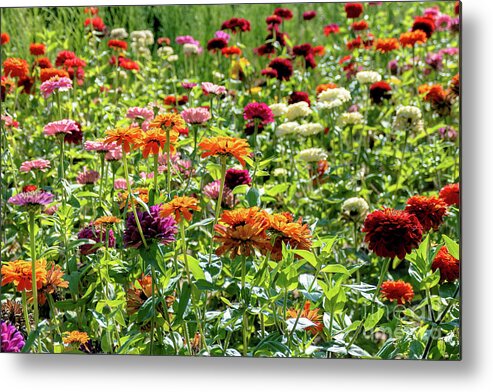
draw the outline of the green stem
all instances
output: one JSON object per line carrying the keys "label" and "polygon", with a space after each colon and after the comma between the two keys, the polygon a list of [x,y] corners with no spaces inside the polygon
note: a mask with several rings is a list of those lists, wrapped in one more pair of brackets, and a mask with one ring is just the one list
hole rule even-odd
{"label": "green stem", "polygon": [[167,172],[167,189],[168,199],[172,198],[171,197],[171,176],[170,149],[170,131],[168,127],[166,130],[166,152]]}
{"label": "green stem", "polygon": [[105,160],[105,156],[104,154],[100,154],[101,166],[101,175],[102,177],[99,184],[99,199],[100,207],[104,206],[103,205],[103,200],[102,196],[103,186],[105,181],[104,180]]}
{"label": "green stem", "polygon": [[124,149],[122,149],[122,162],[123,160],[125,178],[127,186],[127,192],[128,194],[126,202],[130,204],[132,209],[139,233],[141,237],[144,247],[147,248],[147,243],[144,236],[138,215],[136,209],[135,203],[130,199],[134,197],[133,196],[130,185],[128,166],[127,162],[126,153]]}
{"label": "green stem", "polygon": [[29,319],[29,316],[27,308],[27,299],[26,292],[24,289],[22,292],[22,299],[23,315],[25,323],[27,334],[29,335],[31,331],[31,327]]}
{"label": "green stem", "polygon": [[[29,216],[29,231],[30,239],[31,257],[32,279],[32,292],[34,315],[34,328],[37,329],[38,327],[39,320],[38,297],[36,277],[36,258],[35,235],[34,229],[35,227],[35,213],[30,211]],[[41,344],[39,334],[38,337],[38,349],[41,349]],[[26,320],[26,324],[30,321]]]}

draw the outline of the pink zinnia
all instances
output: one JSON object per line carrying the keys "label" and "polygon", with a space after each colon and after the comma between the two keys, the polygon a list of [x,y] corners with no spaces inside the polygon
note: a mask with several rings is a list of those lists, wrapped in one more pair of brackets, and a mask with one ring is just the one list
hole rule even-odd
{"label": "pink zinnia", "polygon": [[82,172],[78,175],[76,179],[78,183],[82,185],[93,184],[97,182],[100,176],[98,172],[93,170],[87,170],[85,167]]}
{"label": "pink zinnia", "polygon": [[154,116],[154,115],[153,111],[147,108],[134,107],[130,107],[127,111],[126,117],[132,119],[142,119],[147,121],[151,120]]}
{"label": "pink zinnia", "polygon": [[197,87],[197,83],[189,82],[182,82],[181,84],[183,88],[188,89],[193,89],[196,85]]}
{"label": "pink zinnia", "polygon": [[20,167],[19,171],[26,173],[30,172],[32,170],[37,170],[46,171],[46,169],[50,168],[50,161],[42,159],[35,159],[37,160],[27,161],[23,162]]}
{"label": "pink zinnia", "polygon": [[[220,180],[216,180],[204,186],[203,191],[204,195],[205,195],[212,200],[216,200],[219,198],[220,188]],[[234,200],[232,192],[229,188],[225,186],[223,192],[223,197],[222,204],[227,207],[232,208],[234,204]]]}
{"label": "pink zinnia", "polygon": [[18,127],[19,123],[12,118],[11,116],[7,115],[1,115],[1,119],[4,123],[5,127],[9,128],[10,127],[14,127],[14,128]]}
{"label": "pink zinnia", "polygon": [[244,109],[244,120],[251,120],[255,121],[259,120],[261,124],[266,124],[274,122],[274,116],[272,111],[267,104],[260,102],[253,102],[246,105]]}
{"label": "pink zinnia", "polygon": [[71,134],[75,130],[79,130],[76,122],[72,120],[68,119],[64,119],[58,121],[52,122],[48,124],[44,127],[43,132],[45,136],[55,136],[59,134]]}
{"label": "pink zinnia", "polygon": [[42,83],[40,87],[41,92],[44,98],[48,98],[55,90],[62,91],[67,91],[72,89],[72,82],[69,78],[65,77],[60,77],[56,76]]}
{"label": "pink zinnia", "polygon": [[94,141],[87,141],[84,143],[84,147],[86,151],[95,151],[101,153],[107,153],[112,150],[113,150],[119,146],[115,143],[111,143],[107,144],[103,142],[105,141],[100,140],[96,140]]}
{"label": "pink zinnia", "polygon": [[449,15],[445,14],[441,14],[435,19],[436,30],[441,31],[445,31],[449,30],[452,24],[452,19]]}
{"label": "pink zinnia", "polygon": [[223,94],[226,92],[226,88],[223,86],[216,85],[212,83],[208,82],[204,82],[200,84],[203,92],[206,96],[210,94],[219,95]]}
{"label": "pink zinnia", "polygon": [[105,156],[105,160],[108,161],[117,161],[122,159],[122,147],[120,146],[115,146],[115,147],[108,151]]}
{"label": "pink zinnia", "polygon": [[[127,184],[125,179],[123,178],[116,178],[114,182],[114,188],[120,190],[126,190],[127,188]],[[130,181],[132,185],[132,180],[130,180]]]}
{"label": "pink zinnia", "polygon": [[191,108],[183,110],[181,114],[183,118],[187,123],[192,124],[202,124],[209,120],[211,117],[210,113],[208,109],[203,107],[198,107],[200,108]]}

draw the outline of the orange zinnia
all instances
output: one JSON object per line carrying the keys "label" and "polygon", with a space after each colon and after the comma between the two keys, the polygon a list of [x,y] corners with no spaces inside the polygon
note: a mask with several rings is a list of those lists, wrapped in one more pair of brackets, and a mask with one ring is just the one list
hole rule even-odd
{"label": "orange zinnia", "polygon": [[[38,294],[38,302],[41,307],[46,303],[47,295],[53,294],[59,288],[68,288],[68,281],[64,280],[63,278],[65,274],[59,265],[54,264],[51,268],[47,273],[46,283],[39,289]],[[29,292],[27,296],[29,300],[32,300],[32,292]]]}
{"label": "orange zinnia", "polygon": [[[32,290],[32,270],[31,261],[16,260],[4,264],[1,269],[2,281],[2,286],[12,283],[16,286],[17,291],[28,291]],[[40,289],[47,281],[46,259],[36,260],[35,267],[35,276],[37,289]]]}
{"label": "orange zinnia", "polygon": [[255,253],[255,249],[257,249],[264,253],[265,251],[270,249],[270,242],[265,232],[265,228],[257,224],[249,224],[249,223],[242,226],[230,227],[226,227],[219,224],[215,225],[214,229],[217,234],[213,240],[220,243],[223,244],[216,249],[216,254],[220,256],[229,251],[229,258],[234,259],[237,255],[248,256]]}
{"label": "orange zinnia", "polygon": [[[323,330],[323,324],[321,323],[322,317],[319,313],[320,309],[316,308],[312,310],[310,308],[310,301],[305,301],[304,307],[299,316],[301,318],[305,318],[309,320],[315,324],[315,325],[304,328],[313,334],[317,334]],[[297,319],[299,312],[292,308],[287,311],[289,316],[288,319]]]}
{"label": "orange zinnia", "polygon": [[51,79],[52,78],[57,76],[61,78],[64,77],[68,77],[69,79],[69,74],[67,71],[54,68],[45,68],[40,70],[40,76],[41,82],[44,82]]}
{"label": "orange zinnia", "polygon": [[86,332],[74,331],[70,331],[72,332],[67,332],[65,337],[63,339],[64,344],[69,345],[69,344],[73,344],[84,345],[89,342],[89,337],[87,333]]}
{"label": "orange zinnia", "polygon": [[160,114],[155,117],[150,123],[150,128],[159,128],[165,130],[167,129],[177,131],[186,127],[186,123],[180,114],[172,113],[163,113],[165,114]]}
{"label": "orange zinnia", "polygon": [[415,30],[417,31],[406,32],[400,35],[400,44],[404,47],[412,47],[419,43],[424,43],[428,40],[427,39],[426,33],[421,30]]}
{"label": "orange zinnia", "polygon": [[[137,188],[132,190],[132,194],[135,195],[139,198],[145,203],[149,203],[149,193],[148,189],[144,188]],[[120,205],[120,209],[124,209],[127,202],[128,196],[128,192],[126,191],[120,195],[121,202]],[[131,198],[134,204],[139,205],[137,201],[133,198]]]}
{"label": "orange zinnia", "polygon": [[[160,151],[160,149],[164,149],[167,143],[167,137],[166,133],[160,128],[151,128],[142,133],[140,138],[137,142],[135,146],[143,148],[143,157],[147,158],[149,154],[158,155]],[[177,131],[171,130],[169,134],[170,152],[173,153],[175,152],[174,142],[175,144],[179,135]]]}
{"label": "orange zinnia", "polygon": [[246,164],[244,159],[250,155],[251,151],[247,141],[244,139],[225,136],[220,136],[218,137],[214,137],[202,140],[199,146],[204,152],[202,154],[202,158],[210,156],[234,156],[244,167]]}
{"label": "orange zinnia", "polygon": [[174,214],[175,221],[180,222],[182,217],[189,222],[192,218],[191,210],[200,211],[200,207],[198,205],[198,201],[195,197],[181,196],[177,196],[175,195],[174,199],[169,202],[162,205],[160,211],[160,217],[166,217]]}
{"label": "orange zinnia", "polygon": [[271,256],[272,260],[279,261],[282,259],[282,245],[283,243],[287,245],[292,249],[306,250],[310,250],[312,244],[311,237],[311,233],[307,225],[301,223],[301,218],[298,222],[294,222],[284,214],[275,214],[270,220],[270,230],[272,230],[272,237],[274,241]]}
{"label": "orange zinnia", "polygon": [[114,216],[105,216],[98,218],[93,222],[95,226],[103,226],[115,224],[119,223],[122,221],[121,219]]}
{"label": "orange zinnia", "polygon": [[316,87],[316,94],[319,95],[320,93],[329,89],[333,89],[338,87],[337,84],[333,83],[328,83],[326,84],[321,84]]}
{"label": "orange zinnia", "polygon": [[386,53],[390,52],[399,48],[399,42],[397,39],[393,38],[384,38],[382,39],[377,39],[375,45],[376,50],[382,53]]}
{"label": "orange zinnia", "polygon": [[269,224],[268,215],[265,211],[261,210],[257,207],[252,207],[250,208],[238,208],[234,210],[224,211],[219,219],[220,223],[234,228],[248,224],[261,226],[265,229]]}
{"label": "orange zinnia", "polygon": [[143,132],[140,128],[132,127],[127,128],[117,128],[110,130],[106,131],[106,138],[104,139],[104,143],[109,144],[114,142],[121,146],[126,153],[130,152],[132,146],[136,144],[140,139]]}

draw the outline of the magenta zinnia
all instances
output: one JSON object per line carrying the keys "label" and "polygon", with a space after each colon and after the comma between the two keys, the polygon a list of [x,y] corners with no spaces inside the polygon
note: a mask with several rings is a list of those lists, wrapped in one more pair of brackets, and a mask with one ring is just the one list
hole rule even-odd
{"label": "magenta zinnia", "polygon": [[274,122],[274,118],[273,113],[269,106],[263,102],[257,103],[259,102],[253,102],[246,105],[244,109],[244,116],[243,114],[245,120],[249,120],[256,121],[263,124],[266,124]]}

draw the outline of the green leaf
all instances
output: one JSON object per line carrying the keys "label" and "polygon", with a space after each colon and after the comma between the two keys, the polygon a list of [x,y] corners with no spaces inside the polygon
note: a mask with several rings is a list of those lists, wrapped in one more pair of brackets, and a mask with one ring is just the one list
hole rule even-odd
{"label": "green leaf", "polygon": [[319,263],[316,257],[312,252],[305,250],[298,250],[294,249],[296,250],[289,250],[293,253],[299,256],[300,256],[309,263],[312,267],[317,268],[317,267]]}
{"label": "green leaf", "polygon": [[[187,255],[187,261],[190,271],[196,280],[206,280],[204,272],[200,266],[199,261],[191,255]],[[182,254],[178,257],[184,262],[184,258]]]}
{"label": "green leaf", "polygon": [[339,273],[347,275],[350,275],[349,271],[342,265],[340,264],[331,264],[322,268],[321,272],[330,273]]}
{"label": "green leaf", "polygon": [[175,325],[179,325],[183,319],[183,316],[188,304],[191,294],[191,289],[187,282],[184,282],[182,288],[181,294],[178,303],[178,307],[176,311],[175,318],[173,324]]}
{"label": "green leaf", "polygon": [[237,186],[233,189],[232,193],[233,195],[240,194],[246,194],[248,190],[249,186],[245,184],[244,184]]}
{"label": "green leaf", "polygon": [[380,320],[384,314],[384,310],[385,309],[381,308],[367,317],[364,323],[364,327],[365,331],[368,331],[373,329],[377,324]]}
{"label": "green leaf", "polygon": [[248,192],[246,194],[246,200],[248,203],[249,207],[260,206],[261,202],[260,198],[260,194],[258,190],[255,188],[250,188]]}
{"label": "green leaf", "polygon": [[444,239],[446,247],[449,252],[454,258],[458,259],[460,258],[460,254],[459,247],[458,243],[454,241],[446,235],[442,235],[443,240]]}

